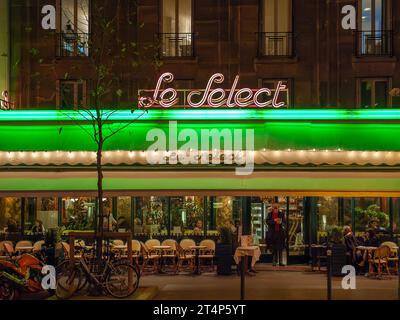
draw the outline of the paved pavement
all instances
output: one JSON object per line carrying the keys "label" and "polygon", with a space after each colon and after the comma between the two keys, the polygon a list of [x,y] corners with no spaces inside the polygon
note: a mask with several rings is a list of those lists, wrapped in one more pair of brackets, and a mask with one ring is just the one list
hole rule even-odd
{"label": "paved pavement", "polygon": [[[270,267],[258,267],[262,270],[255,277],[246,277],[246,298],[257,300],[324,300],[327,296],[326,283],[326,273],[310,272],[308,267],[274,269]],[[145,276],[141,278],[141,286],[157,286],[159,290],[154,299],[159,300],[238,300],[240,296],[240,279],[237,275],[227,276],[217,276],[213,274],[204,274],[197,276],[183,274],[179,275],[157,275]],[[398,276],[386,277],[381,280],[359,276],[356,283],[357,290],[342,290],[341,285],[341,278],[334,278],[333,285],[333,299],[342,300],[398,300]]]}

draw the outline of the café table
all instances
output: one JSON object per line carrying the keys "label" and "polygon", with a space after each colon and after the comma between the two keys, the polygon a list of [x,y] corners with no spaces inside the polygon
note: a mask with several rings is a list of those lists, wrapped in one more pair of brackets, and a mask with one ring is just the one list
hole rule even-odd
{"label": "caf\u00e9 table", "polygon": [[198,245],[200,246],[191,246],[188,248],[195,251],[195,259],[196,267],[195,274],[198,275],[200,274],[199,264],[199,260],[200,250],[203,250],[209,248],[206,246],[202,246]]}
{"label": "caf\u00e9 table", "polygon": [[254,270],[255,265],[259,260],[261,255],[261,251],[259,247],[260,246],[242,246],[237,248],[234,255],[234,259],[237,265],[239,265],[241,259],[245,259],[245,266],[247,269],[247,262],[248,256],[252,258],[251,262],[251,266]]}
{"label": "caf\u00e9 table", "polygon": [[159,251],[160,256],[159,273],[163,273],[162,272],[163,256],[165,251],[168,250],[169,250],[173,247],[165,245],[161,245],[159,246],[152,246],[152,249]]}

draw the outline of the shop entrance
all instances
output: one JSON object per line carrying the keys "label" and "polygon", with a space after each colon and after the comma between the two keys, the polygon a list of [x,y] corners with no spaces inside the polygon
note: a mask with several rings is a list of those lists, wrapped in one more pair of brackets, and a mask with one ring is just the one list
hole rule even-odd
{"label": "shop entrance", "polygon": [[307,261],[307,250],[308,246],[305,235],[308,233],[308,226],[305,222],[304,207],[304,197],[271,196],[270,197],[256,198],[252,198],[251,211],[251,233],[255,241],[261,246],[263,254],[263,260],[267,262],[272,261],[271,252],[266,242],[266,235],[268,230],[268,226],[266,222],[268,214],[271,210],[273,204],[276,203],[279,205],[279,209],[284,213],[285,217],[287,230],[286,235],[286,248],[284,258],[288,264],[297,263],[303,263]]}

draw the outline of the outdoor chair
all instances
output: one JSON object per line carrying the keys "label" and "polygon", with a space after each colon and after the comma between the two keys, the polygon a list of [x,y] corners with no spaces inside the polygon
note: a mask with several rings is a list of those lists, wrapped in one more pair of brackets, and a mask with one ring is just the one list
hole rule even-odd
{"label": "outdoor chair", "polygon": [[370,267],[370,272],[368,273],[373,273],[373,269],[372,271],[371,269],[374,265],[377,269],[378,276],[382,275],[383,268],[385,268],[388,275],[390,275],[389,264],[389,260],[388,260],[391,255],[391,250],[389,246],[383,245],[382,245],[373,252],[372,257],[369,258]]}
{"label": "outdoor chair", "polygon": [[173,273],[177,273],[178,269],[178,246],[176,241],[172,239],[167,239],[162,242],[162,246],[169,246],[172,248],[168,249],[162,249],[161,256],[162,260],[161,262],[161,266],[163,266],[169,271],[170,269]]}
{"label": "outdoor chair", "polygon": [[10,241],[4,241],[0,242],[0,259],[3,260],[7,260],[13,255],[14,251],[14,247],[12,242]]}
{"label": "outdoor chair", "polygon": [[[157,251],[153,249],[148,247],[145,243],[141,242],[141,251],[143,259],[142,269],[142,273],[144,273],[149,270],[151,273],[155,273],[158,271],[158,267],[160,258],[160,256]],[[151,245],[153,242],[150,242]]]}
{"label": "outdoor chair", "polygon": [[25,247],[33,247],[33,245],[31,241],[28,241],[25,240],[17,242],[16,247],[15,245],[15,250],[16,252],[20,252],[21,251],[20,248]]}
{"label": "outdoor chair", "polygon": [[196,245],[195,241],[191,239],[183,239],[180,243],[178,249],[178,255],[179,253],[178,262],[178,271],[185,271],[187,270],[193,272],[195,271],[195,250],[189,248]]}
{"label": "outdoor chair", "polygon": [[[208,248],[204,249],[199,250],[199,270],[201,273],[202,269],[211,269],[212,272],[214,272],[214,262],[216,245],[214,240],[207,239],[200,242],[200,246],[204,246]],[[209,263],[208,265],[206,264]]]}
{"label": "outdoor chair", "polygon": [[[139,266],[139,259],[141,255],[141,243],[137,240],[132,240],[131,244],[132,250],[132,259],[134,263],[138,266]],[[128,252],[126,249],[121,257],[126,259],[127,257],[128,259]]]}
{"label": "outdoor chair", "polygon": [[397,275],[398,271],[399,264],[398,251],[398,246],[396,243],[392,242],[388,241],[390,242],[386,242],[382,243],[382,246],[387,246],[390,248],[391,252],[391,253],[388,259],[389,263],[389,267],[390,269],[390,264],[391,262],[394,266],[394,271]]}
{"label": "outdoor chair", "polygon": [[[62,242],[62,244],[64,255],[64,257],[67,261],[70,257],[70,253],[71,249],[69,244],[65,242]],[[82,256],[82,254],[77,252],[74,253],[74,258],[76,259],[80,259]]]}

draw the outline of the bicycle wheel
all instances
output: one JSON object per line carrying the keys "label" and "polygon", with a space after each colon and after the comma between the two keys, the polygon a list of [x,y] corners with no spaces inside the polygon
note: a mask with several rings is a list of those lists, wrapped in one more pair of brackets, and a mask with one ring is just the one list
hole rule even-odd
{"label": "bicycle wheel", "polygon": [[60,268],[60,270],[57,274],[57,282],[55,294],[56,294],[57,298],[64,300],[65,299],[69,299],[79,288],[82,281],[82,273],[79,267],[75,266],[67,268],[64,265],[64,268]]}
{"label": "bicycle wheel", "polygon": [[[107,273],[105,280],[105,287],[108,293],[112,296],[116,298],[125,298],[130,296],[137,290],[139,283],[139,275],[136,269],[133,265],[129,264],[116,264],[111,266],[111,267]],[[130,274],[132,278],[132,284],[133,285],[129,286],[129,278]]]}

